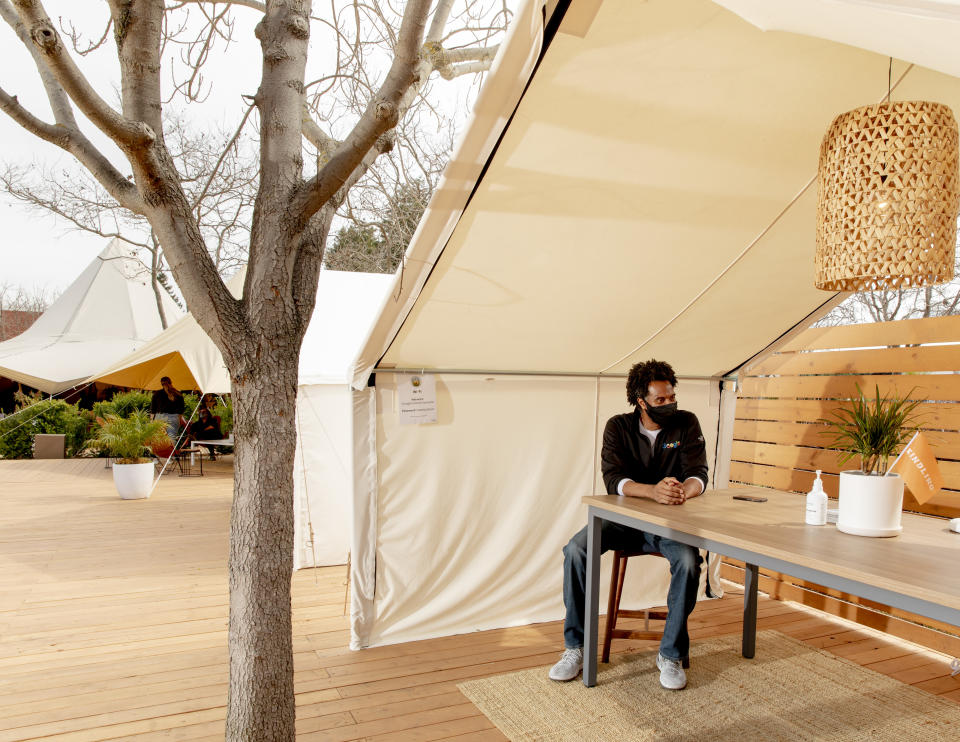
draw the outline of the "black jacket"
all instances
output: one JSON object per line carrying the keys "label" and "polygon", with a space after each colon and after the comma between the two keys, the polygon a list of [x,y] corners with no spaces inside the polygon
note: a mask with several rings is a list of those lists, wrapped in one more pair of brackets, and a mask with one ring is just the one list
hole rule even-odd
{"label": "black jacket", "polygon": [[178,391],[172,401],[163,388],[154,392],[152,397],[150,410],[151,414],[163,413],[172,414],[183,414],[185,410],[185,403],[182,395]]}
{"label": "black jacket", "polygon": [[656,450],[652,451],[647,437],[640,432],[640,413],[638,409],[631,413],[625,413],[613,417],[607,422],[604,432],[601,460],[602,475],[608,494],[615,494],[620,481],[626,478],[642,484],[655,484],[665,477],[672,476],[682,482],[691,477],[699,477],[706,486],[708,472],[705,443],[697,417],[689,411],[679,410],[662,428],[656,439]]}

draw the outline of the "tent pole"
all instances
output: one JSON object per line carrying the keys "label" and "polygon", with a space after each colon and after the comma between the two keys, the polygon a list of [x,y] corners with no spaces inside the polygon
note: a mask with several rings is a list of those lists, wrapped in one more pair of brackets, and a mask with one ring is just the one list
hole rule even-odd
{"label": "tent pole", "polygon": [[[568,372],[544,371],[528,371],[485,369],[433,369],[401,367],[389,368],[378,367],[374,369],[374,373],[381,374],[391,373],[396,374],[419,374],[474,375],[523,376],[562,377],[585,378],[627,378],[627,373]],[[677,374],[677,380],[713,381],[722,377],[716,376],[694,375],[685,375]],[[735,375],[729,375],[721,378],[735,379]]]}

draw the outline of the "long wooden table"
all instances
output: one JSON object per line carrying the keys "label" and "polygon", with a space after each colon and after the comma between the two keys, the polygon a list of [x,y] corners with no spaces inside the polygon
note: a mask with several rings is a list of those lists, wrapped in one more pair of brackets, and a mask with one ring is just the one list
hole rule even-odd
{"label": "long wooden table", "polygon": [[[651,500],[607,495],[583,497],[588,507],[588,543],[583,681],[588,687],[596,684],[600,550],[599,540],[601,521],[613,521],[746,562],[742,646],[743,657],[753,658],[755,650],[758,570],[763,567],[960,627],[960,535],[948,530],[946,520],[910,514],[903,515],[903,533],[893,538],[868,538],[841,533],[834,525],[812,526],[804,524],[805,502],[804,496],[764,488],[710,490],[680,506],[661,505]],[[767,497],[767,502],[757,503],[731,499],[736,494]]]}

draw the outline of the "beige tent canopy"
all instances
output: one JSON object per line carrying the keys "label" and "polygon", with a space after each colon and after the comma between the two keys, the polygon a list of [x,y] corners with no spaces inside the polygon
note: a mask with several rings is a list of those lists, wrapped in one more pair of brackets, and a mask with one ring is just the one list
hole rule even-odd
{"label": "beige tent canopy", "polygon": [[[99,368],[131,353],[162,330],[155,296],[142,267],[130,257],[131,246],[115,238],[26,332],[0,345],[0,374],[53,395],[80,384]],[[162,298],[168,323],[177,320],[182,313],[164,293]]]}
{"label": "beige tent canopy", "polygon": [[[198,389],[205,392],[226,393],[230,392],[230,381],[222,356],[217,348],[190,313],[177,322],[133,353],[119,359],[115,363],[96,372],[90,379],[116,385],[140,389],[160,389],[160,378],[168,376],[177,389]],[[227,281],[227,287],[235,297],[241,296],[245,271],[240,271]]]}
{"label": "beige tent canopy", "polygon": [[[955,53],[960,3],[881,0],[750,1],[666,0],[532,0],[521,7],[460,144],[408,250],[397,302],[387,304],[358,362],[353,382],[372,455],[357,461],[353,591],[353,645],[364,646],[560,618],[560,547],[585,522],[580,497],[603,489],[597,477],[599,437],[608,416],[626,409],[622,377],[633,363],[652,357],[670,361],[681,377],[680,403],[699,415],[711,457],[711,486],[724,486],[730,451],[731,374],[843,298],[813,288],[815,180],[820,140],[834,116],[887,96],[888,55],[893,55],[893,99],[936,99],[960,111],[960,63]],[[406,377],[436,371],[438,423],[400,425],[397,400]],[[657,603],[664,583],[647,576],[636,592],[639,602]],[[363,390],[374,371],[376,388]]]}
{"label": "beige tent canopy", "polygon": [[[887,92],[888,52],[905,56],[893,62],[894,99],[935,99],[960,110],[960,87],[955,77],[927,67],[960,73],[956,44],[960,13],[956,3],[726,2],[721,4],[800,33],[764,32],[718,3],[703,1],[580,0],[569,5],[481,180],[472,188],[492,133],[481,126],[470,127],[410,251],[403,302],[381,321],[358,370],[358,384],[372,367],[498,370],[555,373],[622,373],[641,357],[668,357],[687,375],[712,377],[735,369],[834,297],[813,287],[815,177],[820,140],[835,115],[883,99]],[[527,70],[518,67],[511,82],[520,89]],[[833,38],[883,52],[879,54],[827,40]]]}

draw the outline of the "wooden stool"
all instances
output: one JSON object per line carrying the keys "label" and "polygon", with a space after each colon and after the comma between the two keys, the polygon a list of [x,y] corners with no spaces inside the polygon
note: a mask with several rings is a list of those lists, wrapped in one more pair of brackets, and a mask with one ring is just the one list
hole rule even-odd
{"label": "wooden stool", "polygon": [[[612,638],[629,639],[658,640],[662,638],[662,631],[649,630],[649,619],[666,621],[667,609],[628,610],[619,608],[624,583],[627,561],[630,557],[645,556],[664,557],[659,552],[614,551],[606,624],[603,639],[601,662],[608,663]],[[617,629],[616,624],[620,617],[645,619],[644,630]]]}

